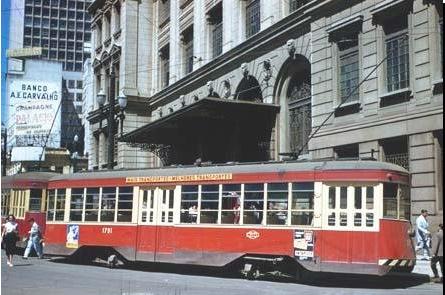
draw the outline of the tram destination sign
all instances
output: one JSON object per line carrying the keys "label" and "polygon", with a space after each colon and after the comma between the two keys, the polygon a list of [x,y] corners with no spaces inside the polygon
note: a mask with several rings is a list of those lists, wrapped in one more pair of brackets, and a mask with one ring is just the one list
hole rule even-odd
{"label": "tram destination sign", "polygon": [[214,174],[187,175],[165,176],[159,176],[137,177],[126,177],[126,183],[158,183],[183,182],[206,181],[211,181],[232,180],[232,173],[216,173]]}

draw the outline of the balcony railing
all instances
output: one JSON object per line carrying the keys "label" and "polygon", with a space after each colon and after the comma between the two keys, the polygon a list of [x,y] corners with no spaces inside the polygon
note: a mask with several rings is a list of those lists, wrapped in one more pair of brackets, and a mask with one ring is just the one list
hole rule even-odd
{"label": "balcony railing", "polygon": [[385,157],[385,161],[391,163],[398,165],[404,168],[409,171],[409,154],[407,153],[402,153],[400,154],[394,154],[386,155]]}

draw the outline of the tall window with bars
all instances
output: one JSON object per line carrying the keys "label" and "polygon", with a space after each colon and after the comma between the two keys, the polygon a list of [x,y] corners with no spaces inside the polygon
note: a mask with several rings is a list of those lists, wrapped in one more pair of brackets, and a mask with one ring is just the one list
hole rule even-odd
{"label": "tall window with bars", "polygon": [[248,38],[260,31],[260,15],[261,17],[260,8],[260,0],[251,0],[247,2],[246,9],[246,37]]}
{"label": "tall window with bars", "polygon": [[387,91],[391,92],[410,87],[409,86],[409,81],[410,77],[409,70],[409,44],[407,26],[407,20],[405,16],[405,21],[399,24],[392,25],[386,24],[385,27],[386,36],[385,41],[387,60],[386,61],[386,73]]}
{"label": "tall window with bars", "polygon": [[170,67],[169,60],[169,45],[168,45],[161,49],[160,54],[160,74],[161,88],[166,88],[169,84],[169,65]]}
{"label": "tall window with bars", "polygon": [[219,56],[222,52],[223,30],[222,32],[223,26],[222,21],[215,24],[214,24],[212,32],[212,45],[213,57],[215,57]]}
{"label": "tall window with bars", "polygon": [[359,60],[358,39],[349,39],[347,40],[338,42],[339,53],[340,85],[340,92],[341,102],[354,102],[359,100],[359,93],[357,88],[359,81]]}
{"label": "tall window with bars", "polygon": [[193,71],[194,56],[193,53],[193,26],[191,26],[191,27],[187,29],[182,33],[183,47],[183,55],[184,73],[185,75]]}
{"label": "tall window with bars", "polygon": [[212,57],[214,58],[218,56],[222,53],[223,35],[223,20],[222,15],[223,17],[222,3],[218,4],[212,9],[208,12],[207,17],[208,22],[210,30],[210,37],[211,43]]}

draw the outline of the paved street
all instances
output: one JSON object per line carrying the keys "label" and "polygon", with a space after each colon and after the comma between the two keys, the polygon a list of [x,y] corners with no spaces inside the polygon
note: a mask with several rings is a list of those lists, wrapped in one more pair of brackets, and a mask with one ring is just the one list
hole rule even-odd
{"label": "paved street", "polygon": [[442,294],[444,285],[430,283],[425,275],[416,274],[395,276],[383,278],[370,277],[330,276],[319,277],[313,283],[297,284],[285,279],[278,279],[268,278],[257,281],[249,281],[239,278],[225,275],[207,276],[208,270],[196,269],[186,269],[182,270],[157,266],[146,266],[142,268],[109,269],[101,265],[78,265],[69,263],[63,259],[39,260],[35,258],[24,260],[16,256],[14,268],[8,268],[2,252],[1,273],[1,295],[69,295],[73,294],[134,295],[156,295],[160,294],[173,295],[184,295],[188,294],[199,295],[222,295],[253,294],[257,295],[284,294],[380,294],[426,295]]}

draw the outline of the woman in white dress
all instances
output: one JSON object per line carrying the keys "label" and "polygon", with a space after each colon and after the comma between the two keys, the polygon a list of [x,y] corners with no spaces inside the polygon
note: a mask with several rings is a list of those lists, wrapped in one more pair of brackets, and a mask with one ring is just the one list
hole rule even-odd
{"label": "woman in white dress", "polygon": [[7,218],[2,233],[1,237],[4,242],[6,255],[7,255],[7,265],[11,267],[13,266],[12,259],[13,261],[13,254],[15,253],[16,249],[16,244],[18,236],[18,232],[17,225],[14,215],[10,214]]}

